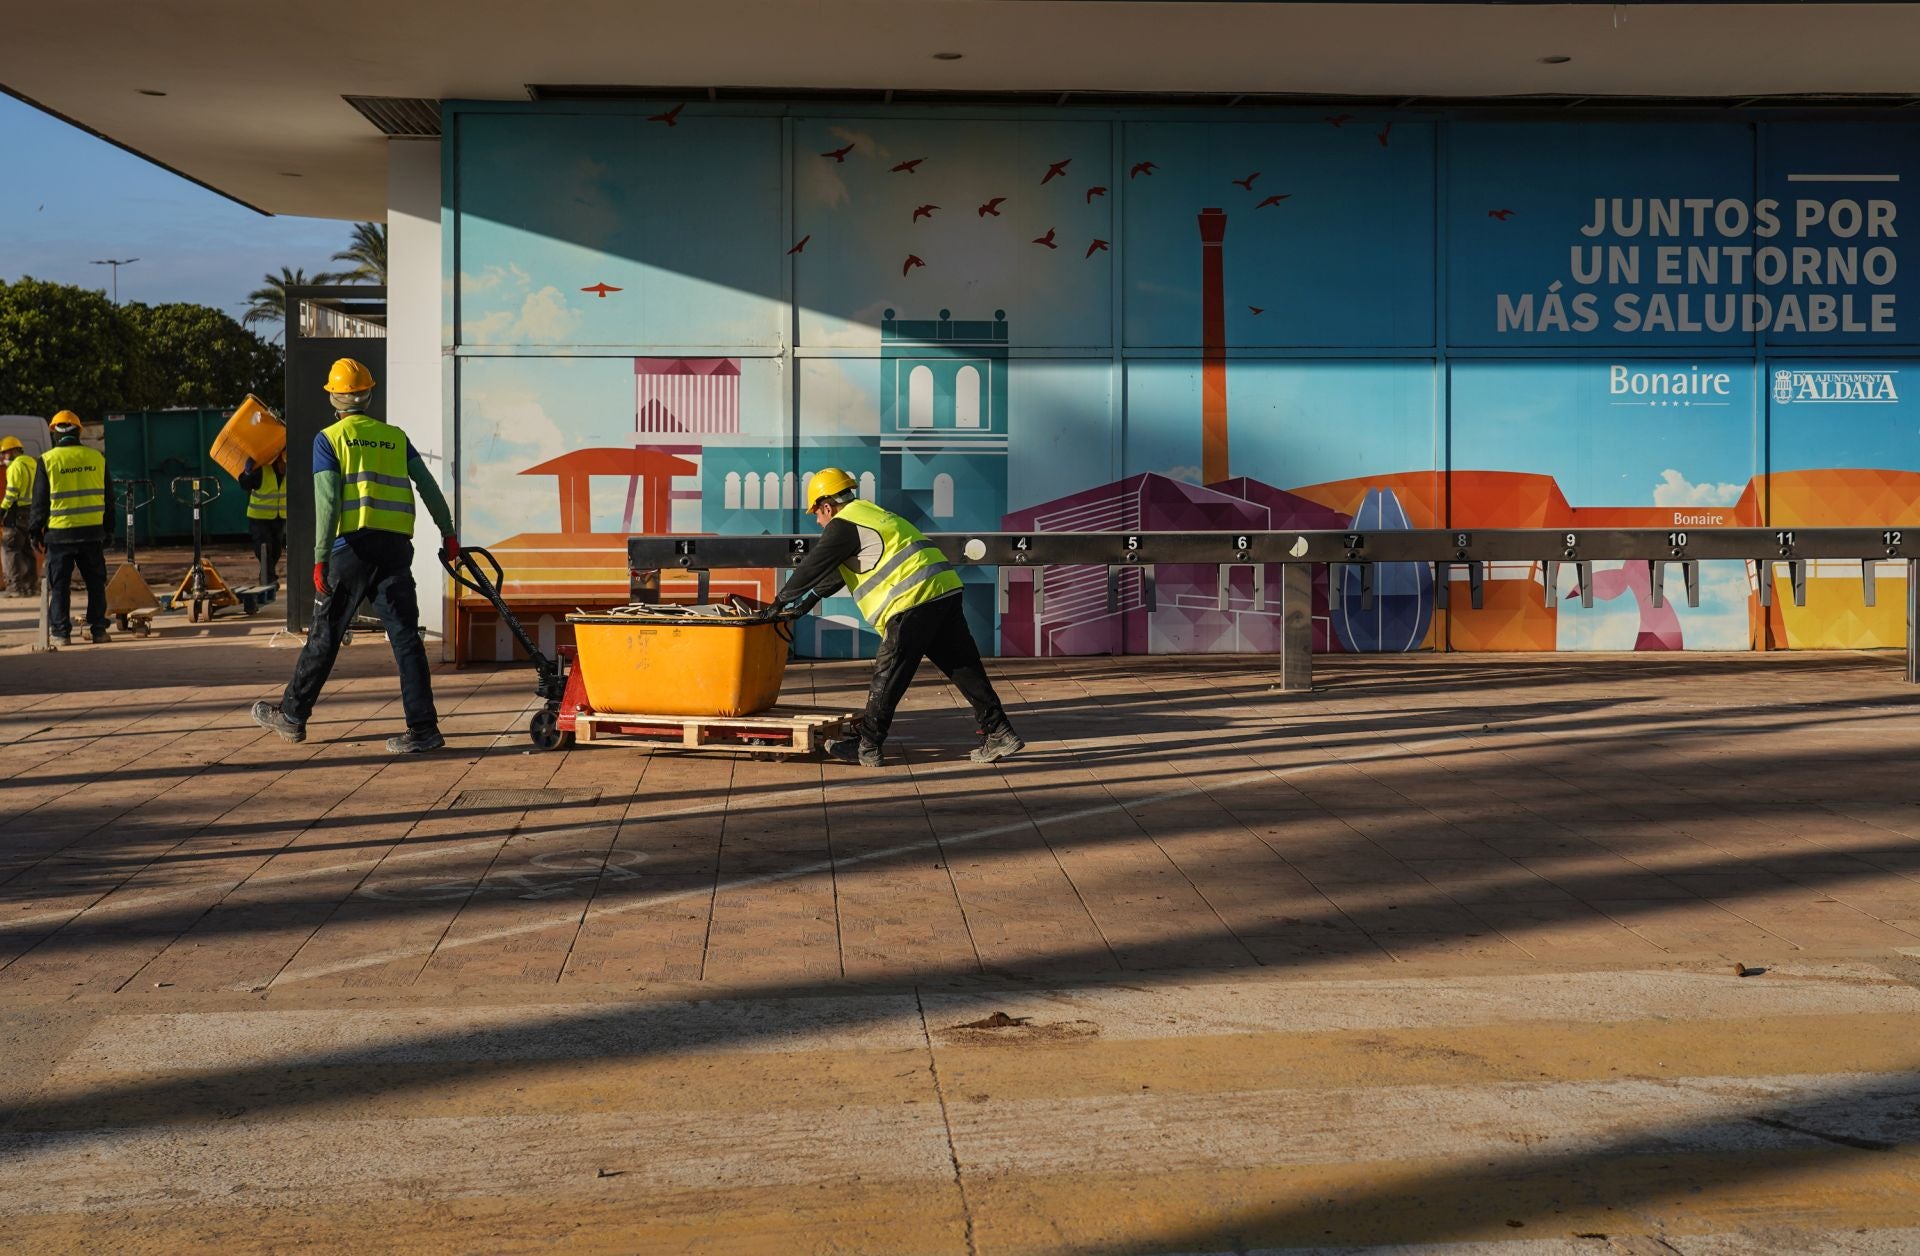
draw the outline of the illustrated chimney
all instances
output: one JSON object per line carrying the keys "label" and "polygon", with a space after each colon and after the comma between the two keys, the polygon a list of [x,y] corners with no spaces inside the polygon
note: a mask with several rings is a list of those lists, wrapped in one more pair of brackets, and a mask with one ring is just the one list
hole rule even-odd
{"label": "illustrated chimney", "polygon": [[1202,243],[1202,407],[1203,429],[1202,456],[1202,484],[1214,484],[1229,479],[1229,459],[1223,245],[1227,216],[1220,208],[1204,208],[1197,217]]}

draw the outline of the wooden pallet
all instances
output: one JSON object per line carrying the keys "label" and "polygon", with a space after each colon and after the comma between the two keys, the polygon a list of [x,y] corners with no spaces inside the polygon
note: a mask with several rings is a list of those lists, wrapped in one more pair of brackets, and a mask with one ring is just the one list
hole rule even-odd
{"label": "wooden pallet", "polygon": [[631,713],[580,712],[574,716],[574,734],[579,743],[612,742],[658,748],[743,751],[801,756],[818,752],[823,742],[849,731],[854,713],[777,706],[759,714],[737,717],[670,715]]}

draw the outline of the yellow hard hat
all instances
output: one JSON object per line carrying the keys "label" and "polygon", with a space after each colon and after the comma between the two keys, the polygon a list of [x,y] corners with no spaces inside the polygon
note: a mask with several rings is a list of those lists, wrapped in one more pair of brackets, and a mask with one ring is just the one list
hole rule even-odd
{"label": "yellow hard hat", "polygon": [[0,452],[9,452],[23,449],[24,447],[21,441],[16,437],[10,435],[5,437],[0,437]]}
{"label": "yellow hard hat", "polygon": [[375,386],[375,381],[369,369],[355,359],[343,358],[333,362],[325,387],[326,392],[338,394],[353,394],[371,391]]}
{"label": "yellow hard hat", "polygon": [[54,415],[48,424],[50,429],[68,426],[79,427],[83,426],[82,421],[77,414],[69,410],[62,410]]}
{"label": "yellow hard hat", "polygon": [[805,497],[809,513],[816,508],[822,499],[834,496],[849,489],[857,488],[857,480],[844,470],[836,467],[828,467],[812,475],[808,481]]}

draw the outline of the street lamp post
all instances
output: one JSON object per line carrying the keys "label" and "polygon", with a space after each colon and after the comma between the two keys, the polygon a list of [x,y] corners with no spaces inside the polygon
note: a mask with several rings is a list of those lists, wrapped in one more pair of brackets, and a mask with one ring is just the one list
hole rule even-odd
{"label": "street lamp post", "polygon": [[112,275],[113,302],[117,307],[117,272],[119,266],[131,264],[141,259],[135,258],[127,259],[95,259],[89,264],[107,265],[113,268]]}

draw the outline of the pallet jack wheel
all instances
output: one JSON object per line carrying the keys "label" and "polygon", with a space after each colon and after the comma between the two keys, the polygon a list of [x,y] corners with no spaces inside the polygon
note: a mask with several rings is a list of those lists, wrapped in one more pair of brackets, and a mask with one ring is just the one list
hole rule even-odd
{"label": "pallet jack wheel", "polygon": [[560,731],[557,722],[557,712],[550,708],[543,708],[532,716],[529,730],[531,739],[536,747],[544,751],[549,751],[571,747],[575,739],[573,733]]}

